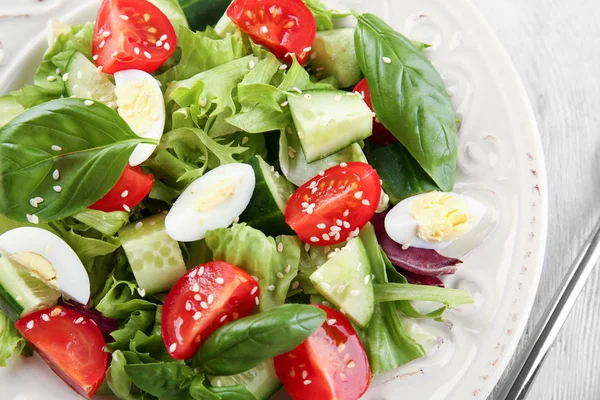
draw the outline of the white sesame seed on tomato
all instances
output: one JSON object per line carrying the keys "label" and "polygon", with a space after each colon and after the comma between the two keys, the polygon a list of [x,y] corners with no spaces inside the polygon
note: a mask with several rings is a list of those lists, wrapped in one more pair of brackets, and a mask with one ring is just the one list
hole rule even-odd
{"label": "white sesame seed on tomato", "polygon": [[31,320],[27,322],[26,327],[26,328],[30,330],[31,329],[34,327],[34,322],[35,321]]}
{"label": "white sesame seed on tomato", "polygon": [[169,350],[170,352],[174,352],[177,348],[177,344],[175,343],[174,343],[169,346]]}
{"label": "white sesame seed on tomato", "polygon": [[220,277],[217,277],[215,280],[216,283],[222,285],[224,282],[224,278]]}
{"label": "white sesame seed on tomato", "polygon": [[258,286],[254,286],[256,287],[253,287],[251,291],[251,295],[253,295],[257,292],[258,288]]}
{"label": "white sesame seed on tomato", "polygon": [[204,266],[201,266],[198,270],[198,275],[199,277],[203,275],[205,270]]}
{"label": "white sesame seed on tomato", "polygon": [[204,309],[208,309],[208,304],[204,301],[203,300],[200,304],[200,307]]}
{"label": "white sesame seed on tomato", "polygon": [[329,319],[328,318],[327,323],[329,326],[333,325],[338,321],[335,319]]}
{"label": "white sesame seed on tomato", "polygon": [[193,319],[197,321],[198,320],[200,319],[202,315],[201,312],[195,312],[194,316],[193,314]]}

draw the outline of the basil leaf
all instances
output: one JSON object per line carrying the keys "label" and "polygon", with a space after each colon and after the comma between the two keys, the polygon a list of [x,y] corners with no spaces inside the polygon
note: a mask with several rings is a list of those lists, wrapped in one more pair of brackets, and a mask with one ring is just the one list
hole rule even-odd
{"label": "basil leaf", "polygon": [[[0,213],[14,220],[25,222],[33,215],[43,222],[59,220],[83,210],[104,196],[118,181],[135,147],[141,143],[156,143],[151,140],[138,137],[115,111],[98,102],[86,107],[83,99],[73,99],[69,98],[52,101],[27,110],[0,129]],[[30,199],[39,197],[44,200],[35,209],[30,203]],[[53,179],[53,170],[60,171],[60,180]]]}
{"label": "basil leaf", "polygon": [[210,391],[220,396],[220,399],[233,400],[257,400],[257,397],[252,394],[245,386],[241,385],[236,386],[218,387],[211,387]]}
{"label": "basil leaf", "polygon": [[397,143],[392,145],[377,147],[370,150],[368,154],[368,158],[371,165],[375,168],[383,183],[382,187],[389,196],[391,204],[397,204],[407,198],[423,193],[434,191],[439,189],[429,176],[420,166],[401,143]]}
{"label": "basil leaf", "polygon": [[222,327],[213,333],[201,346],[193,359],[192,364],[208,374],[217,375],[234,375],[248,370],[268,359],[292,350],[298,346],[324,323],[326,315],[324,311],[312,306],[292,304],[280,306],[269,311],[238,320]]}
{"label": "basil leaf", "polygon": [[355,34],[355,44],[358,61],[362,71],[366,77],[370,90],[375,111],[379,119],[389,131],[393,133],[442,190],[449,191],[453,188],[457,159],[458,140],[455,114],[443,81],[433,65],[411,41],[372,14],[356,15],[358,22]]}
{"label": "basil leaf", "polygon": [[225,12],[231,3],[231,0],[178,0],[180,5],[184,12],[192,30],[204,30],[207,26],[216,24],[221,17]]}
{"label": "basil leaf", "polygon": [[124,365],[124,370],[127,375],[136,386],[145,392],[153,396],[160,398],[167,398],[174,399],[181,398],[187,391],[195,374],[194,370],[181,362],[172,362],[168,363],[130,364]]}

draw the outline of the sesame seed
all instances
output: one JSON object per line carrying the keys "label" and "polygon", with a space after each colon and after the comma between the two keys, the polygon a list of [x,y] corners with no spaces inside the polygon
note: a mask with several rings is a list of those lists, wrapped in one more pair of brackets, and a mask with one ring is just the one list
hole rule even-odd
{"label": "sesame seed", "polygon": [[164,43],[160,40],[159,39],[156,43],[156,47],[161,47],[163,44]]}
{"label": "sesame seed", "polygon": [[102,34],[103,37],[108,38],[111,34],[111,32],[109,31],[104,31]]}
{"label": "sesame seed", "polygon": [[355,367],[355,363],[354,361],[350,361],[349,363],[348,361],[347,368],[352,369]]}
{"label": "sesame seed", "polygon": [[330,240],[330,236],[327,234],[322,234],[322,236],[323,240],[328,241]]}
{"label": "sesame seed", "polygon": [[200,288],[198,283],[194,283],[193,288],[192,286],[192,291],[197,293],[198,292],[200,291]]}
{"label": "sesame seed", "polygon": [[256,65],[255,61],[253,60],[252,59],[249,63],[249,67],[250,69],[254,69]]}
{"label": "sesame seed", "polygon": [[116,58],[118,54],[118,51],[114,51],[116,52],[113,52],[111,56],[112,58]]}
{"label": "sesame seed", "polygon": [[285,278],[284,277],[283,273],[279,272],[276,274],[277,278],[281,279]]}
{"label": "sesame seed", "polygon": [[186,301],[185,306],[186,311],[191,311],[192,307],[192,303],[190,301]]}
{"label": "sesame seed", "polygon": [[144,55],[147,59],[151,59],[152,57],[152,56],[149,52],[145,51],[144,50]]}
{"label": "sesame seed", "polygon": [[317,174],[320,176],[324,176],[325,172],[323,171],[321,171]]}
{"label": "sesame seed", "polygon": [[129,20],[129,17],[126,15],[123,14],[119,15],[119,19],[120,18],[124,20]]}
{"label": "sesame seed", "polygon": [[106,42],[104,41],[106,40],[102,40],[100,44],[99,43],[99,48],[103,48],[104,47]]}
{"label": "sesame seed", "polygon": [[306,385],[310,385],[312,383],[311,380],[304,380],[303,384]]}
{"label": "sesame seed", "polygon": [[355,193],[354,197],[358,199],[360,199],[362,197],[363,193],[362,191],[359,191]]}
{"label": "sesame seed", "polygon": [[164,49],[168,51],[169,51],[171,47],[170,48],[170,44],[168,42],[164,44]]}
{"label": "sesame seed", "polygon": [[99,56],[97,55],[93,55],[92,59],[95,61],[98,60]]}
{"label": "sesame seed", "polygon": [[50,317],[46,314],[42,314],[41,317],[42,320],[46,322],[50,321]]}
{"label": "sesame seed", "polygon": [[281,70],[285,70],[289,67],[285,64],[281,64],[283,65],[280,65],[279,69]]}
{"label": "sesame seed", "polygon": [[26,327],[28,329],[32,329],[34,326],[34,322],[35,321],[31,320],[27,322]]}
{"label": "sesame seed", "polygon": [[363,199],[361,203],[366,206],[370,206],[370,204],[369,200],[365,199]]}
{"label": "sesame seed", "polygon": [[199,277],[203,275],[205,270],[204,266],[201,266],[198,270],[198,275]]}
{"label": "sesame seed", "polygon": [[244,136],[241,142],[242,145],[244,145],[248,143],[249,139],[247,136]]}
{"label": "sesame seed", "polygon": [[263,25],[260,29],[261,33],[265,34],[269,32],[268,27]]}
{"label": "sesame seed", "polygon": [[168,39],[168,36],[165,34],[163,34],[160,38],[159,40],[162,41],[164,41]]}
{"label": "sesame seed", "polygon": [[305,48],[304,47],[303,52],[309,53],[307,52],[309,52],[313,49],[311,48],[313,47],[309,46]]}
{"label": "sesame seed", "polygon": [[48,75],[47,80],[51,82],[56,81],[57,77],[56,79],[56,76],[49,76]]}
{"label": "sesame seed", "polygon": [[259,305],[260,301],[258,297],[255,297],[255,304],[258,305]]}
{"label": "sesame seed", "polygon": [[204,301],[203,300],[200,304],[200,307],[204,309],[208,309],[208,304]]}
{"label": "sesame seed", "polygon": [[140,53],[140,49],[137,47],[134,48],[134,53],[137,55],[141,54]]}
{"label": "sesame seed", "polygon": [[145,297],[146,293],[146,290],[143,288],[137,288],[138,293],[142,298]]}
{"label": "sesame seed", "polygon": [[313,237],[310,238],[310,241],[314,243],[319,242],[319,238],[313,236]]}
{"label": "sesame seed", "polygon": [[207,299],[207,301],[209,305],[213,303],[214,301],[214,295],[210,294]]}
{"label": "sesame seed", "polygon": [[340,167],[344,168],[348,166],[349,165],[345,162],[341,162],[343,163],[340,163]]}
{"label": "sesame seed", "polygon": [[51,317],[55,317],[59,315],[61,313],[61,309],[59,307],[55,307],[57,308],[54,308],[50,314]]}
{"label": "sesame seed", "polygon": [[392,60],[390,59],[392,58],[386,57],[382,57],[383,62],[387,64],[390,64]]}
{"label": "sesame seed", "polygon": [[62,80],[65,82],[67,82],[69,78],[69,73],[65,73],[64,75],[63,73]]}
{"label": "sesame seed", "polygon": [[144,13],[143,17],[145,22],[148,22],[150,19],[150,15],[148,13]]}
{"label": "sesame seed", "polygon": [[366,275],[364,279],[364,284],[366,285],[368,284],[371,277],[369,276],[371,275]]}
{"label": "sesame seed", "polygon": [[310,244],[306,243],[305,243],[304,247],[306,252],[309,252],[310,250]]}
{"label": "sesame seed", "polygon": [[273,285],[269,285],[268,288],[269,291],[273,292],[275,290],[275,286]]}
{"label": "sesame seed", "polygon": [[345,345],[344,343],[340,343],[342,344],[338,345],[338,352],[340,353],[344,351],[345,349]]}
{"label": "sesame seed", "polygon": [[95,103],[91,100],[85,100],[84,103],[85,106],[89,106],[88,107],[93,105]]}
{"label": "sesame seed", "polygon": [[39,217],[37,215],[33,215],[27,214],[26,217],[29,222],[33,224],[38,224],[39,222]]}
{"label": "sesame seed", "polygon": [[287,101],[283,101],[285,102],[281,103],[281,107],[285,107],[288,106],[289,102]]}
{"label": "sesame seed", "polygon": [[312,96],[309,94],[305,94],[304,97],[306,100],[311,100]]}
{"label": "sesame seed", "polygon": [[131,212],[131,211],[130,207],[126,204],[123,204],[123,209],[127,212]]}
{"label": "sesame seed", "polygon": [[38,208],[38,203],[34,200],[36,199],[30,199],[29,202],[32,207],[37,208]]}
{"label": "sesame seed", "polygon": [[338,321],[335,319],[329,319],[328,321],[327,319],[327,324],[330,326],[335,324]]}
{"label": "sesame seed", "polygon": [[58,67],[55,71],[55,72],[57,75],[61,74],[61,71]]}
{"label": "sesame seed", "polygon": [[84,318],[82,317],[80,317],[75,320],[75,324],[81,324],[84,320]]}
{"label": "sesame seed", "polygon": [[295,281],[292,285],[292,289],[297,289],[299,286],[301,284],[297,281]]}
{"label": "sesame seed", "polygon": [[169,346],[169,350],[170,352],[174,352],[176,350],[177,346],[177,345],[178,344],[174,343]]}
{"label": "sesame seed", "polygon": [[128,190],[124,190],[121,194],[122,199],[123,198],[126,198],[127,197],[129,193]]}
{"label": "sesame seed", "polygon": [[195,294],[194,296],[194,300],[198,301],[198,302],[202,301],[202,297],[198,294]]}
{"label": "sesame seed", "polygon": [[251,291],[251,295],[253,295],[257,292],[258,288],[258,286],[255,286]]}
{"label": "sesame seed", "polygon": [[360,294],[360,290],[353,290],[350,292],[351,296],[355,297],[359,295]]}
{"label": "sesame seed", "polygon": [[195,312],[194,316],[193,314],[193,319],[197,321],[198,320],[200,319],[202,315],[201,312]]}
{"label": "sesame seed", "polygon": [[218,284],[222,284],[224,283],[224,279],[221,277],[217,277],[215,280],[216,283]]}
{"label": "sesame seed", "polygon": [[218,321],[223,322],[227,319],[227,315],[223,315],[220,319],[220,320]]}
{"label": "sesame seed", "polygon": [[330,235],[335,234],[341,231],[341,228],[337,226],[333,226],[329,229],[331,230]]}
{"label": "sesame seed", "polygon": [[297,93],[301,94],[303,93],[301,89],[297,87],[293,87],[292,90],[297,92]]}
{"label": "sesame seed", "polygon": [[284,268],[284,273],[287,274],[289,274],[291,270],[291,265],[287,265],[285,269]]}
{"label": "sesame seed", "polygon": [[331,286],[326,282],[322,282],[321,284],[322,288],[329,291],[331,288]]}
{"label": "sesame seed", "polygon": [[278,243],[277,247],[277,251],[281,253],[282,251],[283,253],[283,243],[281,242],[279,243]]}
{"label": "sesame seed", "polygon": [[302,379],[306,379],[308,375],[308,373],[305,369],[302,373]]}
{"label": "sesame seed", "polygon": [[259,280],[260,279],[256,276],[252,275],[251,276],[254,280],[258,282]]}
{"label": "sesame seed", "polygon": [[138,222],[135,227],[135,228],[139,230],[140,229],[143,227],[143,223],[142,222]]}

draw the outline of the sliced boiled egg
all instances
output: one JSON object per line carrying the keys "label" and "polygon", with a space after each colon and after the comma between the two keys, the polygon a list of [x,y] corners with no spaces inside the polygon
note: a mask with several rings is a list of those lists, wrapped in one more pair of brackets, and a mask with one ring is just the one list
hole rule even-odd
{"label": "sliced boiled egg", "polygon": [[452,242],[465,235],[478,225],[486,212],[485,206],[475,200],[461,194],[437,192],[436,191],[415,196],[404,200],[394,207],[387,215],[385,221],[385,228],[388,235],[396,242],[404,246],[438,250],[448,247]]}
{"label": "sliced boiled egg", "polygon": [[[164,130],[166,117],[164,99],[158,82],[152,75],[140,70],[125,70],[114,73],[116,86],[115,91],[119,115],[126,121],[135,134],[141,137],[160,140]],[[131,166],[136,166],[141,164],[151,156],[157,146],[152,144],[139,144],[130,157],[129,162]]]}
{"label": "sliced boiled egg", "polygon": [[193,182],[176,201],[165,219],[165,225],[168,233],[175,241],[188,242],[204,239],[207,231],[227,227],[232,224],[247,207],[253,194],[255,186],[255,175],[252,167],[246,164],[226,164],[212,170]]}
{"label": "sliced boiled egg", "polygon": [[23,227],[8,231],[0,236],[0,248],[9,255],[10,259],[30,270],[33,276],[43,281],[50,287],[60,291],[74,300],[84,305],[88,303],[90,296],[90,283],[88,274],[78,256],[66,242],[54,234],[41,228],[29,227]]}

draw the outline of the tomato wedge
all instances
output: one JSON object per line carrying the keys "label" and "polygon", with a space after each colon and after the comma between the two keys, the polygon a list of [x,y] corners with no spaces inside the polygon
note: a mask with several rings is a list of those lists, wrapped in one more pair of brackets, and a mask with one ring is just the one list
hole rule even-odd
{"label": "tomato wedge", "polygon": [[105,341],[100,330],[92,320],[72,310],[59,306],[50,308],[30,314],[16,322],[15,326],[23,337],[32,344],[42,357],[54,371],[59,376],[76,391],[83,396],[91,399],[102,383],[108,366],[108,353],[104,352]]}
{"label": "tomato wedge", "polygon": [[256,281],[244,271],[228,263],[221,261],[213,261],[192,269],[179,279],[169,293],[164,303],[162,318],[162,331],[164,343],[172,357],[181,360],[186,360],[192,357],[202,341],[218,328],[227,323],[248,316],[258,302],[260,290]]}
{"label": "tomato wedge", "polygon": [[227,14],[240,29],[249,35],[255,43],[263,45],[281,60],[291,63],[292,59],[291,54],[295,54],[298,61],[301,65],[305,63],[309,55],[316,36],[316,24],[314,16],[302,0],[235,0],[227,10]]}
{"label": "tomato wedge", "polygon": [[121,177],[114,187],[102,198],[88,208],[105,212],[124,211],[129,212],[132,208],[139,204],[150,192],[154,183],[154,176],[151,174],[146,174],[141,167],[132,167],[127,165]]}
{"label": "tomato wedge", "polygon": [[360,162],[343,163],[330,169],[310,180],[298,189],[291,197],[286,208],[285,217],[287,223],[305,243],[320,246],[327,246],[343,242],[350,238],[358,236],[359,232],[375,213],[381,197],[381,183],[378,174],[369,164]]}
{"label": "tomato wedge", "polygon": [[275,357],[274,362],[276,374],[294,400],[316,399],[323,400],[357,400],[365,393],[370,383],[371,373],[366,353],[356,332],[346,317],[341,312],[324,306],[316,305],[327,313],[326,322],[302,344],[291,352]]}
{"label": "tomato wedge", "polygon": [[151,73],[158,69],[173,53],[176,47],[176,33],[170,21],[158,8],[148,1],[134,0],[103,0],[96,22],[92,45],[92,51],[96,66],[102,68],[103,72],[111,74],[122,70],[133,69],[141,70]]}
{"label": "tomato wedge", "polygon": [[[374,142],[381,144],[393,144],[398,142],[398,139],[389,131],[385,127],[376,117],[374,117],[373,126],[373,134],[368,139]],[[363,78],[355,87],[353,91],[361,95],[366,103],[373,112],[374,108],[372,102],[370,90],[368,86],[366,78]]]}

